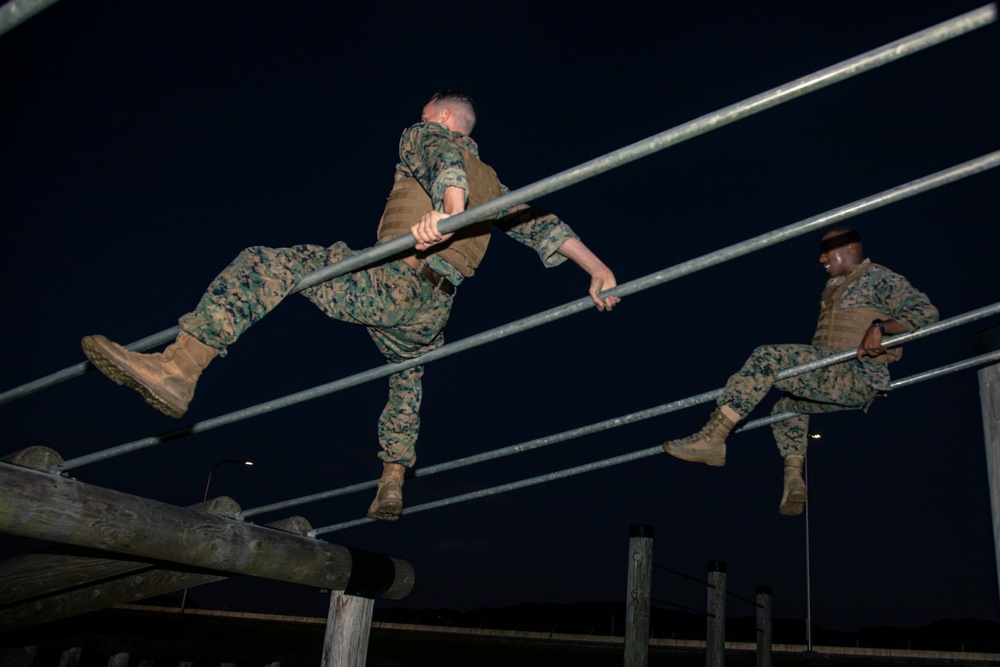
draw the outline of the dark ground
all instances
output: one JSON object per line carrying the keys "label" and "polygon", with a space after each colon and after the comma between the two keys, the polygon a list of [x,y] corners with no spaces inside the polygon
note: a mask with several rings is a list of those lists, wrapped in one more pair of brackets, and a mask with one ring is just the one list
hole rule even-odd
{"label": "dark ground", "polygon": [[[26,665],[19,647],[38,644],[35,666],[58,665],[61,652],[70,646],[82,646],[81,667],[107,665],[108,656],[124,651],[131,653],[133,665],[139,659],[154,659],[156,667],[186,660],[201,664],[235,662],[237,667],[280,661],[283,666],[318,664],[322,649],[324,625],[187,614],[153,613],[111,609],[0,636],[0,667]],[[521,666],[563,664],[590,666],[623,664],[621,646],[575,645],[400,632],[378,628],[384,622],[496,629],[622,636],[624,627],[624,605],[619,603],[595,604],[525,605],[503,609],[484,609],[465,612],[438,610],[375,609],[369,650],[368,665],[419,667],[426,665],[474,664],[483,667],[517,664]],[[884,628],[845,633],[813,628],[814,647],[832,645],[1000,653],[1000,624],[973,620],[950,620],[919,628]],[[704,618],[694,614],[653,609],[651,636],[684,639],[704,639]],[[854,665],[860,667],[887,660],[775,654],[775,667]],[[652,649],[649,665],[704,665],[704,651]],[[799,620],[775,620],[773,643],[804,644],[804,623]],[[753,642],[755,624],[752,618],[727,618],[727,640]],[[727,653],[727,663],[738,666],[755,664],[754,653]],[[892,665],[904,666],[918,662],[892,660]]]}

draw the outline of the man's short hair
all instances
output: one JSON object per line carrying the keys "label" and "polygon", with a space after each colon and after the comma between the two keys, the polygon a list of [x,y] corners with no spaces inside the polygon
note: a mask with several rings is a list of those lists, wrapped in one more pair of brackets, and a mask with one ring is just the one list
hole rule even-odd
{"label": "man's short hair", "polygon": [[835,235],[839,235],[847,233],[852,233],[857,236],[857,239],[860,243],[861,239],[860,234],[856,229],[846,226],[839,226],[841,227],[836,227],[830,230]]}
{"label": "man's short hair", "polygon": [[453,113],[461,126],[465,129],[465,133],[471,132],[476,122],[476,112],[474,100],[469,94],[459,90],[445,90],[434,93],[430,101],[436,104],[443,104],[451,108]]}
{"label": "man's short hair", "polygon": [[824,234],[824,238],[829,234],[834,234],[826,238],[820,240],[819,247],[820,252],[826,252],[855,242],[861,249],[862,241],[861,236],[857,230],[849,227],[837,227]]}

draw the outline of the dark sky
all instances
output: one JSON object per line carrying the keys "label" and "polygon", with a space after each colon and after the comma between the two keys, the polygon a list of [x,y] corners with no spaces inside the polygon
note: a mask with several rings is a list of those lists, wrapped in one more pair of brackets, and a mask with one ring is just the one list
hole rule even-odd
{"label": "dark sky", "polygon": [[[6,278],[0,373],[5,390],[82,361],[79,338],[97,332],[126,343],[173,326],[221,268],[245,246],[345,242],[358,249],[370,246],[391,180],[398,139],[434,90],[462,87],[478,99],[481,154],[514,189],[980,6],[967,0],[770,3],[583,3],[566,12],[549,3],[492,3],[460,9],[422,4],[231,1],[200,3],[62,0],[0,38],[0,251]],[[535,202],[565,218],[625,282],[1000,149],[1000,26],[992,25],[674,147]],[[805,519],[780,516],[781,464],[767,428],[732,436],[727,467],[718,470],[662,456],[521,491],[325,535],[324,539],[404,558],[416,567],[417,585],[403,606],[461,608],[624,598],[629,524],[655,526],[655,561],[698,577],[711,559],[728,562],[730,590],[749,598],[757,585],[772,585],[777,617],[805,615]],[[428,365],[418,468],[526,441],[718,388],[758,343],[809,341],[824,280],[813,233],[630,297],[611,314],[588,312]],[[938,618],[1000,618],[977,377],[966,371],[899,391],[868,412],[822,416],[812,423],[824,436],[808,459],[813,621],[834,628],[922,624]],[[136,396],[94,373],[2,407],[6,452],[44,443],[70,458],[163,432],[379,366],[382,360],[362,328],[331,321],[296,297],[251,331],[204,375],[192,408],[179,424],[144,406]],[[180,505],[198,502],[214,462],[253,458],[254,468],[219,467],[211,487],[247,508],[376,478],[375,423],[386,393],[379,380],[285,410],[73,471],[80,480]],[[998,301],[1000,173],[994,170],[855,218],[870,257],[908,276],[949,317]],[[461,286],[446,336],[451,342],[584,296],[587,276],[571,265],[545,271],[531,251],[498,237],[476,278]],[[412,481],[405,486],[406,504],[418,504],[657,445],[701,427],[711,406],[699,407],[523,455]],[[288,585],[243,580],[192,591],[200,603],[322,610],[323,596]],[[975,332],[1000,323],[995,318],[910,344],[895,378],[972,357]],[[300,514],[319,527],[360,517],[371,499],[367,491],[256,520]],[[704,589],[657,574],[654,597],[703,606]],[[754,415],[766,415],[777,392]]]}

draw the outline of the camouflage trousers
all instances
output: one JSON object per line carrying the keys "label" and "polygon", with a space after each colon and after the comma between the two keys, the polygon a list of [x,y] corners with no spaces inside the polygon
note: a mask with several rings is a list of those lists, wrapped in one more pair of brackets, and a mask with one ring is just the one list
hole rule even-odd
{"label": "camouflage trousers", "polygon": [[809,345],[793,344],[761,345],[754,350],[741,369],[728,380],[723,394],[717,401],[720,406],[726,405],[740,414],[741,420],[746,418],[764,397],[772,386],[783,391],[784,395],[773,408],[772,414],[789,411],[797,413],[794,417],[772,424],[772,432],[781,455],[806,454],[809,414],[866,408],[878,393],[865,379],[858,363],[854,359],[779,380],[774,379],[780,371],[829,356],[832,351]]}
{"label": "camouflage trousers", "polygon": [[[301,293],[329,317],[365,326],[379,350],[391,364],[415,358],[444,344],[443,329],[449,317],[453,299],[434,287],[405,262],[396,260],[359,270],[310,287]],[[247,329],[274,309],[306,275],[355,253],[343,243],[337,243],[327,248],[316,245],[299,245],[288,248],[251,247],[244,250],[209,286],[194,311],[179,318],[182,330],[224,353]],[[415,444],[419,433],[423,367],[418,366],[390,375],[389,380],[389,398],[378,420],[379,459],[411,467],[416,461]]]}

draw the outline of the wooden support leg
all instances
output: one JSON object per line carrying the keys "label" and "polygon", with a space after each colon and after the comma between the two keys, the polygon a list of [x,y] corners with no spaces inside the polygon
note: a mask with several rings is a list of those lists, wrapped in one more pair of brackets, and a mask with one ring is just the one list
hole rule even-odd
{"label": "wooden support leg", "polygon": [[323,649],[322,667],[365,667],[367,656],[367,651],[374,605],[373,599],[347,595],[338,590],[332,590],[331,599]]}
{"label": "wooden support leg", "polygon": [[645,667],[648,663],[653,533],[653,526],[635,524],[630,527],[630,531],[627,596],[626,601],[625,644],[624,667]]}

